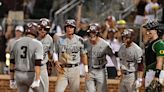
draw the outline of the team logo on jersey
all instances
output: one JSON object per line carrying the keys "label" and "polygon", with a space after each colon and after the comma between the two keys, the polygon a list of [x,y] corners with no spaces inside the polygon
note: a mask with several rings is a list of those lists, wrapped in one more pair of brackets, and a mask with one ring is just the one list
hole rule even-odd
{"label": "team logo on jersey", "polygon": [[160,50],[159,52],[160,54],[164,54],[164,50]]}

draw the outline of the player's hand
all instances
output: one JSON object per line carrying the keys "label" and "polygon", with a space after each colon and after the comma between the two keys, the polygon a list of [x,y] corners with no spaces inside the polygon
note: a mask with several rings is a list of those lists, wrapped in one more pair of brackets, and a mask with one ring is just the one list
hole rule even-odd
{"label": "player's hand", "polygon": [[40,85],[40,80],[37,80],[33,81],[33,82],[31,86],[33,88],[39,87]]}
{"label": "player's hand", "polygon": [[89,73],[87,72],[85,72],[84,76],[86,81],[90,79]]}
{"label": "player's hand", "polygon": [[17,88],[16,81],[14,80],[10,80],[10,88],[12,89],[16,89]]}
{"label": "player's hand", "polygon": [[58,73],[60,73],[62,74],[66,71],[61,67],[61,63],[57,61],[55,63],[55,67]]}
{"label": "player's hand", "polygon": [[142,78],[138,78],[135,82],[136,88],[138,88],[142,86],[142,80],[143,82]]}
{"label": "player's hand", "polygon": [[117,75],[116,79],[121,79],[122,75],[121,70],[117,70]]}

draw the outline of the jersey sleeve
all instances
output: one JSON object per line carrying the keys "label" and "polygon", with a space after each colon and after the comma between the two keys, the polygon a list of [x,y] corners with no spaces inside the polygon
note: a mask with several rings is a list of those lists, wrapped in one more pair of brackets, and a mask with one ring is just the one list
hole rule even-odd
{"label": "jersey sleeve", "polygon": [[53,44],[53,40],[51,40],[49,50],[49,51],[52,55],[54,51],[53,48],[54,50],[53,46],[54,48]]}
{"label": "jersey sleeve", "polygon": [[139,47],[136,48],[135,59],[137,63],[141,63],[142,59],[142,57],[143,53],[141,48]]}
{"label": "jersey sleeve", "polygon": [[81,38],[79,38],[80,44],[81,44],[80,47],[81,45],[80,50],[81,55],[82,54],[86,54],[87,53],[86,46],[86,45],[83,39]]}
{"label": "jersey sleeve", "polygon": [[43,60],[43,52],[44,54],[43,50],[43,46],[41,42],[38,42],[38,43],[35,53],[35,59],[38,60],[39,59]]}
{"label": "jersey sleeve", "polygon": [[155,52],[157,56],[160,56],[164,57],[164,42],[162,40],[158,40],[160,41],[155,42],[152,47],[153,51]]}

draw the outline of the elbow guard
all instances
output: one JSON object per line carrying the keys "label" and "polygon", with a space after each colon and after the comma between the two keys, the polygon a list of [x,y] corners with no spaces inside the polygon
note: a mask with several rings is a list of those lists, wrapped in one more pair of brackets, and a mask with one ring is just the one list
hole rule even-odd
{"label": "elbow guard", "polygon": [[10,63],[13,64],[15,64],[15,59],[10,59]]}
{"label": "elbow guard", "polygon": [[41,62],[42,60],[40,58],[39,60],[35,60],[35,66],[41,66]]}
{"label": "elbow guard", "polygon": [[140,71],[143,71],[144,70],[144,66],[142,62],[140,63],[138,63],[138,69],[136,70]]}

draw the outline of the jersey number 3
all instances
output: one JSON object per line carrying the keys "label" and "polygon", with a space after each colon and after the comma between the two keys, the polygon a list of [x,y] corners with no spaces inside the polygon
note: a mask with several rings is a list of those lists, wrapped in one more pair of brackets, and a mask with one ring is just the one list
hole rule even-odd
{"label": "jersey number 3", "polygon": [[26,58],[27,56],[27,46],[22,46],[21,49],[23,52],[20,56],[22,58]]}

